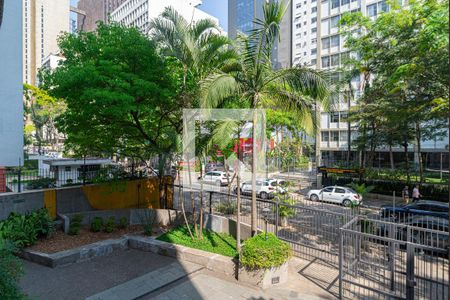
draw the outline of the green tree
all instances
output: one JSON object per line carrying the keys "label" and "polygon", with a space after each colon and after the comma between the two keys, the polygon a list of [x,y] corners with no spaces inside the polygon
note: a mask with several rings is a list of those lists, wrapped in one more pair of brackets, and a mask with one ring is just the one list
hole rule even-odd
{"label": "green tree", "polygon": [[[207,77],[203,82],[202,93],[202,106],[207,107],[220,107],[223,101],[231,97],[235,97],[247,107],[256,108],[275,108],[287,111],[296,111],[299,122],[307,129],[313,131],[314,125],[312,110],[316,99],[324,102],[328,94],[327,85],[321,73],[305,67],[298,66],[286,69],[274,70],[271,61],[274,44],[279,38],[280,24],[286,9],[280,3],[265,3],[263,7],[264,18],[255,20],[256,29],[251,32],[249,36],[240,36],[236,42],[235,48],[238,54],[237,58],[231,61],[220,70]],[[252,234],[256,234],[256,190],[252,189]],[[252,186],[256,187],[256,144],[253,140],[252,179]],[[256,129],[253,125],[253,137],[256,137]],[[256,124],[256,112],[253,118],[253,124]]]}

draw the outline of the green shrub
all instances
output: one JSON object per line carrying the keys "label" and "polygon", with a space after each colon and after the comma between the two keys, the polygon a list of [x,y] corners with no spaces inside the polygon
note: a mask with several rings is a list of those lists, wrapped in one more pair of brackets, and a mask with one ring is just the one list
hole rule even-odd
{"label": "green shrub", "polygon": [[153,210],[147,209],[149,210],[140,211],[138,214],[139,220],[143,227],[145,236],[146,235],[152,235],[153,231],[153,229],[156,219],[156,212]]}
{"label": "green shrub", "polygon": [[128,224],[128,221],[126,217],[121,217],[119,220],[118,228],[123,229],[127,228]]}
{"label": "green shrub", "polygon": [[19,258],[18,258],[13,254],[17,250],[14,245],[10,242],[0,238],[0,299],[25,299],[25,296],[20,290],[18,283],[20,277],[24,272],[22,264]]}
{"label": "green shrub", "polygon": [[103,220],[102,218],[97,216],[92,221],[90,226],[90,230],[93,232],[100,232],[102,230],[103,226]]}
{"label": "green shrub", "polygon": [[266,269],[283,265],[288,260],[291,255],[291,250],[288,244],[280,240],[272,233],[268,233],[268,241],[265,237],[265,233],[261,233],[245,241],[241,251],[240,260],[243,266],[249,269]]}
{"label": "green shrub", "polygon": [[233,202],[229,201],[224,201],[226,202],[221,202],[216,205],[215,207],[215,211],[216,211],[219,213],[226,215],[234,215],[237,209],[237,204]]}
{"label": "green shrub", "polygon": [[75,214],[70,221],[69,234],[70,235],[78,235],[81,228],[81,224],[83,219],[83,215],[81,214]]}
{"label": "green shrub", "polygon": [[46,209],[40,209],[32,213],[25,215],[15,213],[11,213],[8,218],[0,223],[0,239],[8,240],[18,248],[26,247],[32,245],[36,242],[38,237],[49,236],[54,232],[55,227],[52,219],[48,214]]}
{"label": "green shrub", "polygon": [[[285,196],[280,196],[279,199],[279,204],[278,212],[280,217],[291,217],[295,215],[295,209],[284,205],[295,205],[296,203],[295,199],[292,198],[287,195]],[[276,211],[276,206],[273,206],[273,209],[275,213]]]}
{"label": "green shrub", "polygon": [[56,183],[56,180],[52,178],[44,177],[46,178],[41,178],[29,181],[27,187],[29,190],[38,189],[42,189],[55,187]]}
{"label": "green shrub", "polygon": [[106,221],[103,228],[104,232],[110,233],[113,232],[116,226],[115,222],[115,218],[114,216],[110,216]]}

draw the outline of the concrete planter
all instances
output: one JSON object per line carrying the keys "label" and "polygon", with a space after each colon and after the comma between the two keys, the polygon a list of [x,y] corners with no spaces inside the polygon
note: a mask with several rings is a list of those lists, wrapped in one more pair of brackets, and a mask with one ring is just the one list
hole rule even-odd
{"label": "concrete planter", "polygon": [[282,265],[278,267],[273,267],[269,269],[249,270],[243,267],[239,268],[239,275],[238,280],[244,283],[260,287],[264,289],[285,283],[288,281],[288,261]]}

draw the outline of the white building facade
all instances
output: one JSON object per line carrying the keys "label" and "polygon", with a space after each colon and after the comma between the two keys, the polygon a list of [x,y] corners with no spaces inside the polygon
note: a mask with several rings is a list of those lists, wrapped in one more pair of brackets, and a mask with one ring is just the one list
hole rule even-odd
{"label": "white building facade", "polygon": [[166,7],[172,7],[184,18],[189,22],[195,22],[202,19],[212,19],[218,26],[219,22],[218,19],[199,9],[198,6],[201,5],[202,1],[196,0],[128,0],[121,5],[114,11],[112,13],[110,17],[112,21],[118,22],[126,26],[133,26],[138,28],[143,32],[147,33],[149,29],[149,25],[151,20],[159,16],[163,12]]}

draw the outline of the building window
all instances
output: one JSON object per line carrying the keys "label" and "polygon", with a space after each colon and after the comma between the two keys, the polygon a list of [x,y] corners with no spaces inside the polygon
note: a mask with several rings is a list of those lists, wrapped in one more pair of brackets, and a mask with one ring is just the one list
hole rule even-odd
{"label": "building window", "polygon": [[65,166],[65,172],[71,172],[71,166]]}
{"label": "building window", "polygon": [[336,47],[340,45],[340,36],[338,35],[334,35],[336,36],[332,36],[330,39],[331,48],[332,47]]}
{"label": "building window", "polygon": [[377,4],[374,4],[367,6],[367,13],[369,16],[370,17],[376,16],[377,14]]}
{"label": "building window", "polygon": [[340,134],[340,141],[345,142],[346,142],[348,138],[348,134],[347,131],[341,131]]}
{"label": "building window", "polygon": [[341,3],[341,5],[345,5],[350,3],[350,0],[342,0]]}
{"label": "building window", "polygon": [[299,48],[301,48],[301,43],[297,43],[296,46],[297,50]]}
{"label": "building window", "polygon": [[317,39],[315,38],[314,37],[311,41],[311,45],[312,43],[313,45],[317,43]]}
{"label": "building window", "polygon": [[301,28],[301,23],[297,23],[299,24],[296,24],[296,28],[298,29]]}
{"label": "building window", "polygon": [[339,64],[339,54],[335,54],[331,56],[330,60],[331,62],[331,66],[338,66]]}
{"label": "building window", "polygon": [[316,33],[317,32],[317,28],[315,27],[311,29],[311,33]]}
{"label": "building window", "polygon": [[304,21],[303,25],[306,25],[307,23],[307,21]]}
{"label": "building window", "polygon": [[330,141],[329,140],[329,131],[322,131],[321,134],[321,141],[326,142]]}
{"label": "building window", "polygon": [[311,20],[311,24],[313,24],[317,22],[317,17],[313,17]]}
{"label": "building window", "polygon": [[312,65],[316,65],[317,63],[317,59],[312,59],[311,62]]}
{"label": "building window", "polygon": [[330,113],[330,123],[338,123],[339,121],[339,112],[334,112]]}
{"label": "building window", "polygon": [[296,9],[302,8],[301,7],[301,3],[297,3],[299,4],[296,4]]}
{"label": "building window", "polygon": [[317,7],[312,7],[311,12],[313,13],[317,12]]}
{"label": "building window", "polygon": [[340,6],[340,0],[331,0],[331,7],[332,9],[336,8]]}
{"label": "building window", "polygon": [[330,47],[330,38],[326,37],[328,38],[322,38],[322,49],[329,49]]}
{"label": "building window", "polygon": [[325,56],[321,58],[321,60],[322,68],[326,68],[330,66],[330,61],[329,56]]}
{"label": "building window", "polygon": [[334,142],[338,142],[339,140],[339,132],[337,131],[331,131],[331,141]]}
{"label": "building window", "polygon": [[317,53],[317,48],[313,48],[315,49],[311,49],[311,55],[316,55]]}
{"label": "building window", "polygon": [[331,28],[335,28],[338,27],[338,24],[340,20],[340,15],[336,16],[335,16],[330,19],[330,26]]}
{"label": "building window", "polygon": [[345,53],[341,53],[341,62],[342,64],[346,64],[350,58],[350,52],[343,52]]}
{"label": "building window", "polygon": [[348,114],[347,112],[341,112],[340,115],[340,122],[347,122]]}
{"label": "building window", "polygon": [[387,12],[389,9],[389,7],[387,3],[385,2],[387,1],[381,1],[383,2],[379,2],[378,5],[378,11],[383,12]]}

